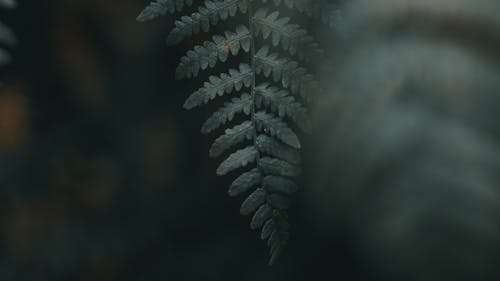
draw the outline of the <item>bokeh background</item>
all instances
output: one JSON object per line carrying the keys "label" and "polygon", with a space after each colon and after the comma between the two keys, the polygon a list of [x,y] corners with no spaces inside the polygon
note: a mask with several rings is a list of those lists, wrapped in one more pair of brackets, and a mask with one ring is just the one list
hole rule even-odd
{"label": "bokeh background", "polygon": [[[148,1],[136,0],[57,0],[20,1],[17,10],[1,11],[1,17],[17,34],[20,43],[12,50],[14,59],[11,65],[0,70],[5,86],[0,95],[0,280],[11,281],[104,280],[308,280],[303,269],[304,264],[315,264],[319,259],[302,258],[305,253],[318,253],[306,237],[308,229],[300,218],[300,202],[294,211],[296,240],[279,263],[272,268],[267,266],[267,249],[256,233],[249,230],[249,221],[238,214],[240,201],[228,197],[226,191],[231,179],[215,177],[217,161],[207,158],[211,138],[198,133],[207,111],[184,112],[182,103],[193,86],[189,83],[174,80],[175,65],[190,43],[176,48],[166,48],[164,39],[174,20],[167,18],[148,24],[139,24],[134,20]],[[339,264],[338,275],[344,265]]]}

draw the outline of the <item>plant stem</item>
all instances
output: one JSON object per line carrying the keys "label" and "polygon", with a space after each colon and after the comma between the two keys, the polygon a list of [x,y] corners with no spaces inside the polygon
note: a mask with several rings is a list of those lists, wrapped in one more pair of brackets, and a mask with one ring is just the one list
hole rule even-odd
{"label": "plant stem", "polygon": [[[256,71],[255,58],[255,32],[253,24],[254,11],[253,8],[252,0],[247,0],[248,14],[248,21],[250,33],[251,40],[250,59],[250,63],[252,71],[252,76],[250,88],[250,92],[252,101],[251,112],[251,116],[253,127],[253,144],[256,149],[257,147],[256,143],[257,137],[257,125],[255,116],[256,114],[256,95],[255,90],[256,80],[256,76],[255,69]],[[260,153],[257,149],[257,155],[256,160],[257,166],[260,170],[259,162],[260,158]]]}

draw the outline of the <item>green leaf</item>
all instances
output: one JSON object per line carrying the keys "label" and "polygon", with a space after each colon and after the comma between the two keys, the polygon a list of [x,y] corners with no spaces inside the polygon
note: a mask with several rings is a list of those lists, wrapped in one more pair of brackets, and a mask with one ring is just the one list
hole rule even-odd
{"label": "green leaf", "polygon": [[202,127],[201,132],[205,134],[213,131],[223,125],[232,120],[236,114],[243,112],[244,114],[249,115],[251,110],[252,104],[252,100],[250,95],[244,93],[239,97],[233,98],[230,102],[226,102],[222,108],[217,111],[206,121]]}
{"label": "green leaf", "polygon": [[263,188],[270,193],[279,193],[290,194],[294,193],[298,190],[298,186],[292,181],[289,179],[278,176],[274,176],[270,175],[272,176],[266,176],[263,180]]}
{"label": "green leaf", "polygon": [[274,219],[270,219],[266,221],[262,229],[261,235],[261,239],[264,240],[268,238],[271,234],[271,233],[275,231],[277,227],[275,222]]}
{"label": "green leaf", "polygon": [[273,210],[271,206],[267,204],[264,204],[259,207],[253,217],[250,226],[252,230],[254,230],[260,228],[264,223],[265,222],[272,217]]}
{"label": "green leaf", "polygon": [[314,96],[319,90],[319,85],[317,81],[315,81],[313,76],[307,72],[305,68],[299,66],[297,62],[289,60],[288,58],[281,57],[276,53],[269,53],[269,46],[264,46],[255,54],[256,69],[256,73],[268,77],[272,74],[274,82],[282,82],[283,87],[290,89],[292,93],[300,93],[302,97]]}
{"label": "green leaf", "polygon": [[301,158],[299,152],[295,149],[278,141],[273,138],[266,135],[259,135],[256,140],[256,146],[260,152],[265,153],[271,156],[284,160],[293,164],[300,164]]}
{"label": "green leaf", "polygon": [[258,151],[252,145],[243,149],[239,150],[232,154],[224,161],[220,165],[217,170],[217,175],[225,175],[230,172],[237,169],[245,166],[250,163],[255,161],[258,155]]}
{"label": "green leaf", "polygon": [[184,105],[184,109],[191,109],[206,103],[214,98],[218,95],[221,96],[225,94],[228,94],[234,91],[239,91],[244,86],[249,87],[252,81],[253,73],[249,65],[245,64],[240,64],[239,70],[234,69],[230,69],[228,73],[224,73],[219,76],[210,76],[209,81],[205,82],[203,87],[191,95],[186,101]]}
{"label": "green leaf", "polygon": [[283,142],[297,149],[301,147],[300,142],[297,136],[288,126],[288,125],[279,118],[265,112],[260,111],[255,114],[255,118],[258,129],[278,138]]}
{"label": "green leaf", "polygon": [[180,12],[186,7],[191,6],[194,0],[157,0],[151,2],[139,15],[136,20],[142,22],[153,20],[168,13],[172,14],[177,11]]}
{"label": "green leaf", "polygon": [[233,197],[239,195],[248,191],[253,187],[257,185],[261,182],[262,178],[262,174],[260,173],[259,169],[255,168],[250,171],[244,173],[237,178],[231,185],[229,189],[228,194]]}
{"label": "green leaf", "polygon": [[247,4],[246,0],[222,0],[216,1],[206,0],[203,6],[198,7],[198,12],[193,13],[191,16],[184,16],[175,22],[175,26],[167,37],[167,45],[171,46],[179,43],[184,39],[202,31],[207,32],[210,28],[210,26],[215,25],[221,20],[225,20],[229,17],[233,17],[239,9],[242,13],[246,13],[247,9]]}
{"label": "green leaf", "polygon": [[258,107],[263,107],[261,106],[269,107],[272,111],[277,113],[281,117],[287,117],[293,120],[299,127],[302,131],[307,132],[311,131],[311,126],[308,114],[306,108],[298,102],[296,102],[294,97],[290,95],[288,91],[275,87],[271,87],[269,83],[263,83],[255,88],[256,98],[256,103]]}
{"label": "green leaf", "polygon": [[217,157],[232,147],[244,141],[253,137],[254,129],[252,121],[245,121],[243,123],[225,131],[225,134],[216,139],[213,144],[210,150],[210,157]]}
{"label": "green leaf", "polygon": [[[271,245],[271,249],[270,254],[271,256],[269,261],[269,265],[273,265],[277,259],[281,254],[286,243],[282,242],[278,240],[274,240],[272,244]],[[277,233],[276,235],[278,235]]]}
{"label": "green leaf", "polygon": [[234,56],[238,55],[241,48],[246,52],[250,51],[251,36],[247,27],[241,25],[236,28],[236,32],[226,31],[224,36],[218,35],[213,36],[211,41],[205,41],[202,46],[195,46],[193,50],[188,51],[186,55],[181,58],[181,61],[176,70],[176,78],[179,79],[196,77],[201,70],[215,67],[218,61],[225,62],[230,53]]}
{"label": "green leaf", "polygon": [[266,193],[264,189],[260,188],[258,189],[257,189],[251,194],[249,196],[242,204],[240,209],[240,213],[243,215],[249,215],[266,202],[267,193]]}
{"label": "green leaf", "polygon": [[279,159],[268,157],[264,157],[260,159],[258,164],[266,174],[282,176],[287,177],[295,177],[301,175],[301,169],[298,167]]}
{"label": "green leaf", "polygon": [[273,46],[281,45],[284,50],[289,51],[291,55],[297,54],[301,59],[305,59],[310,61],[323,62],[325,57],[324,51],[320,49],[318,45],[311,36],[309,36],[307,31],[296,24],[289,24],[290,18],[286,17],[282,18],[279,17],[279,12],[268,13],[267,9],[262,8],[255,13],[252,21],[255,32],[258,36],[260,33],[265,40],[271,35],[271,41]]}
{"label": "green leaf", "polygon": [[289,227],[288,218],[287,214],[285,210],[281,210],[273,209],[273,217],[264,224],[261,235],[261,238],[264,239],[268,238],[267,244],[270,248],[270,259],[269,264],[271,265],[274,263],[289,239]]}

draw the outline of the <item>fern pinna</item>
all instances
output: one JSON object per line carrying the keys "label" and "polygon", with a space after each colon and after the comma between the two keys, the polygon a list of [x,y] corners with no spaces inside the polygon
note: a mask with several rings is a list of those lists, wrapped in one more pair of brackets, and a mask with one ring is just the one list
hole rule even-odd
{"label": "fern pinna", "polygon": [[270,1],[262,0],[205,0],[203,4],[196,5],[193,0],[156,0],[148,5],[136,19],[141,22],[151,20],[163,15],[192,9],[197,10],[189,16],[183,16],[177,21],[167,38],[167,45],[174,45],[195,34],[208,31],[211,27],[240,13],[248,16],[236,18],[244,22],[232,31],[226,31],[224,35],[215,35],[211,40],[195,47],[182,57],[176,71],[177,79],[197,77],[200,71],[215,67],[218,62],[226,62],[229,56],[237,56],[243,51],[245,55],[238,67],[216,76],[210,76],[203,86],[188,97],[184,105],[185,109],[192,109],[205,104],[217,97],[236,92],[241,94],[229,100],[203,124],[201,131],[206,134],[225,126],[237,115],[245,116],[242,122],[226,130],[213,144],[210,150],[210,157],[218,157],[237,147],[236,151],[228,156],[217,169],[217,175],[224,175],[242,168],[247,170],[235,178],[229,189],[229,196],[251,193],[241,205],[240,213],[244,215],[254,214],[250,225],[253,230],[262,228],[261,237],[270,246],[270,265],[278,257],[289,238],[288,210],[291,203],[289,196],[299,189],[293,179],[301,174],[299,149],[301,145],[294,128],[307,130],[308,125],[307,110],[301,101],[307,101],[309,96],[319,88],[313,77],[301,63],[320,61],[323,53],[308,32],[298,24],[290,24],[290,17],[281,17],[279,12],[269,9],[281,7],[281,1],[290,13],[296,11],[304,15],[322,19],[328,25],[333,24],[334,15],[330,13],[335,11],[334,6],[325,1],[313,0],[274,0]]}
{"label": "fern pinna", "polygon": [[[16,44],[17,40],[12,30],[7,26],[1,22],[0,23],[0,43],[4,45],[11,46],[15,44]],[[0,66],[3,66],[11,62],[11,57],[9,53],[4,49],[0,47]],[[13,0],[0,0],[0,8],[15,8],[17,3]]]}

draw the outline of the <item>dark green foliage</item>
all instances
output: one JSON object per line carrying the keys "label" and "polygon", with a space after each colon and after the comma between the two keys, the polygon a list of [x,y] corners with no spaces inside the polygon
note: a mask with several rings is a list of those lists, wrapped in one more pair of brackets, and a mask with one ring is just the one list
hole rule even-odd
{"label": "dark green foliage", "polygon": [[[326,11],[337,10],[325,1],[309,0],[294,0],[278,1],[234,0],[205,0],[201,5],[192,8],[196,11],[188,16],[181,16],[167,37],[167,45],[174,45],[195,34],[208,31],[220,22],[239,14],[246,14],[236,26],[222,35],[214,35],[210,41],[206,41],[190,50],[180,60],[175,74],[178,79],[196,77],[203,71],[216,66],[219,62],[225,63],[231,56],[241,60],[238,69],[230,69],[225,73],[210,76],[203,86],[187,98],[183,108],[191,109],[205,104],[219,96],[234,95],[214,112],[202,126],[201,132],[207,134],[226,126],[236,119],[239,123],[228,128],[215,140],[210,150],[210,157],[219,157],[235,151],[224,159],[216,171],[219,176],[248,168],[235,179],[228,191],[230,197],[250,193],[241,206],[240,214],[249,215],[255,212],[250,225],[253,230],[263,227],[262,236],[271,248],[271,264],[278,257],[288,240],[288,210],[291,204],[289,196],[298,190],[298,186],[292,179],[300,175],[300,153],[301,143],[295,129],[309,131],[308,111],[304,105],[320,88],[312,75],[301,62],[322,62],[324,53],[306,29],[292,22],[291,18],[280,16],[279,8],[320,19]],[[179,0],[175,1],[158,0],[149,5],[138,17],[138,21],[146,21],[168,13],[173,13],[191,5],[192,1]]]}
{"label": "dark green foliage", "polygon": [[286,177],[297,177],[302,173],[300,168],[285,161],[279,159],[267,157],[262,157],[259,162],[259,165],[266,174],[275,175]]}
{"label": "dark green foliage", "polygon": [[274,220],[267,220],[262,229],[261,235],[261,239],[263,240],[267,239],[276,228],[276,224]]}
{"label": "dark green foliage", "polygon": [[298,186],[292,181],[286,178],[275,176],[266,176],[263,181],[263,187],[269,192],[276,193],[280,193],[291,194],[297,191],[298,190]]}
{"label": "dark green foliage", "polygon": [[271,35],[271,41],[273,46],[281,45],[283,49],[289,51],[291,55],[297,54],[302,58],[308,58],[313,57],[318,58],[322,56],[323,52],[318,45],[305,29],[300,28],[300,26],[296,24],[289,24],[290,18],[284,17],[279,17],[280,12],[276,11],[271,13],[268,13],[267,9],[259,9],[255,14],[255,18],[253,22],[254,31],[258,36],[260,33],[265,40]]}
{"label": "dark green foliage", "polygon": [[238,97],[233,98],[230,102],[226,102],[223,107],[214,113],[204,124],[201,131],[205,134],[210,132],[218,128],[228,122],[232,120],[235,115],[242,112],[248,115],[250,114],[252,105],[252,100],[250,95],[245,93]]}
{"label": "dark green foliage", "polygon": [[259,208],[255,213],[252,219],[250,227],[254,230],[259,228],[268,220],[272,218],[273,207],[267,204],[263,204]]}
{"label": "dark green foliage", "polygon": [[231,185],[229,189],[228,194],[231,196],[237,196],[248,191],[249,191],[249,189],[257,185],[261,182],[262,175],[259,169],[255,168],[250,171],[244,173],[237,178]]}
{"label": "dark green foliage", "polygon": [[248,5],[247,6],[247,1],[239,0],[234,0],[214,1],[206,0],[204,4],[198,8],[198,11],[189,16],[182,16],[181,19],[175,22],[175,28],[170,33],[167,38],[167,45],[174,45],[186,38],[202,31],[207,32],[212,25],[216,25],[220,21],[226,20],[229,17],[234,17],[239,9],[242,13],[246,13]]}
{"label": "dark green foliage", "polygon": [[177,11],[179,12],[183,10],[187,6],[191,6],[194,0],[157,0],[150,3],[142,12],[136,19],[141,22],[152,20],[164,15],[168,13],[173,13]]}
{"label": "dark green foliage", "polygon": [[250,52],[251,37],[248,28],[240,25],[236,28],[236,32],[225,31],[225,36],[217,35],[213,36],[213,40],[204,42],[203,46],[195,46],[193,50],[188,51],[186,56],[182,57],[179,65],[176,71],[176,75],[178,79],[194,77],[197,76],[200,70],[204,70],[208,67],[214,67],[218,60],[225,62],[230,53],[233,55],[238,55],[240,48],[246,52]]}
{"label": "dark green foliage", "polygon": [[295,133],[288,126],[283,120],[271,114],[261,111],[254,114],[255,122],[259,131],[263,131],[277,138],[286,144],[292,147],[297,149],[301,147],[300,141]]}
{"label": "dark green foliage", "polygon": [[230,172],[239,168],[247,165],[251,162],[254,162],[258,156],[258,150],[253,146],[249,146],[244,149],[239,150],[230,155],[225,161],[223,161],[217,170],[217,175],[225,175]]}
{"label": "dark green foliage", "polygon": [[298,150],[284,144],[278,141],[273,138],[266,135],[259,135],[256,140],[256,145],[262,152],[272,156],[286,161],[295,164],[300,164],[301,157]]}
{"label": "dark green foliage", "polygon": [[[16,44],[17,40],[12,30],[7,26],[1,22],[0,23],[0,44],[11,46]],[[8,64],[11,60],[11,56],[10,55],[5,49],[1,48],[0,49],[0,66]],[[5,8],[15,8],[17,3],[13,0],[0,0],[0,7]]]}
{"label": "dark green foliage", "polygon": [[277,53],[269,53],[270,49],[268,46],[263,46],[255,55],[255,65],[257,74],[261,74],[266,77],[272,77],[275,82],[280,82],[284,88],[289,88],[293,94],[300,93],[302,97],[306,98],[309,95],[318,91],[318,85],[313,76],[304,68],[300,66],[298,62],[282,57]]}
{"label": "dark green foliage", "polygon": [[268,83],[264,83],[256,87],[256,103],[259,108],[263,106],[268,108],[275,113],[277,113],[281,118],[286,117],[291,119],[304,131],[310,131],[310,126],[307,114],[307,110],[301,103],[297,102],[293,96],[286,90],[275,87],[270,87]]}
{"label": "dark green foliage", "polygon": [[232,147],[248,139],[253,138],[254,131],[254,127],[252,121],[245,121],[245,122],[232,128],[225,131],[225,134],[216,139],[212,146],[210,150],[210,157],[218,157],[227,150]]}
{"label": "dark green foliage", "polygon": [[266,202],[266,200],[267,194],[265,190],[261,188],[257,188],[253,193],[249,195],[245,201],[242,204],[240,209],[240,213],[243,215],[248,215],[255,211],[258,207]]}
{"label": "dark green foliage", "polygon": [[192,94],[186,101],[183,108],[190,109],[202,105],[213,99],[218,95],[220,96],[231,93],[234,90],[239,91],[243,86],[247,87],[252,83],[253,72],[248,64],[240,64],[239,70],[234,69],[230,69],[228,73],[224,73],[219,76],[210,76],[208,81],[204,83],[204,87]]}

